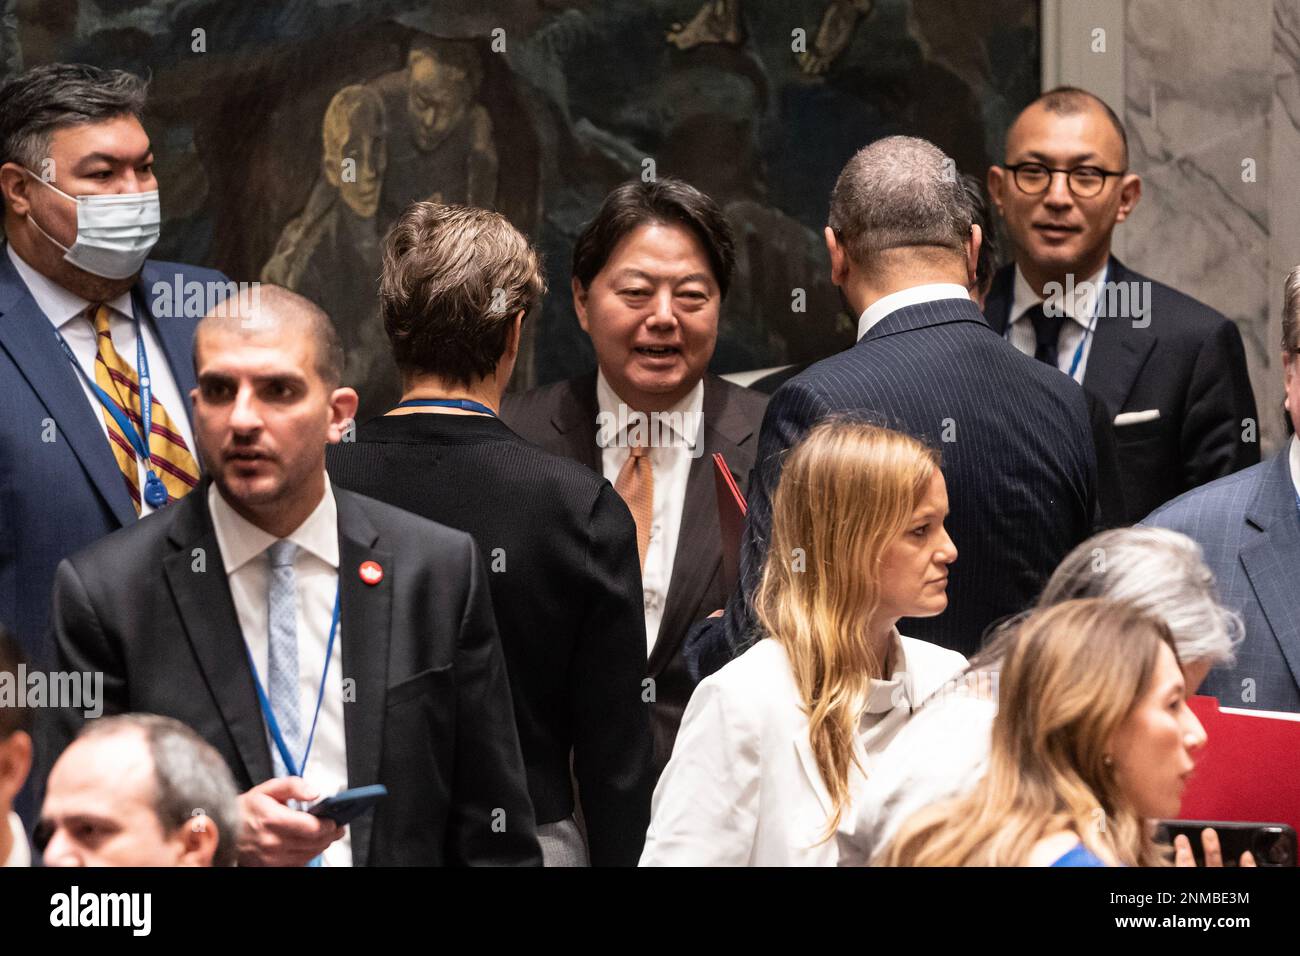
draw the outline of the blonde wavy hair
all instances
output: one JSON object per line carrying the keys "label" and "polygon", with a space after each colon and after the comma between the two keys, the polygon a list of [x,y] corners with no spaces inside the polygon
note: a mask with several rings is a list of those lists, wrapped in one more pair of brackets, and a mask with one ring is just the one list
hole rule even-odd
{"label": "blonde wavy hair", "polygon": [[882,677],[885,663],[870,648],[868,625],[880,602],[879,573],[884,552],[902,534],[940,465],[939,454],[910,436],[858,421],[834,418],[818,425],[788,454],[774,498],[768,554],[755,600],[757,617],[767,636],[784,646],[809,723],[810,744],[834,807],[822,842],[833,834],[850,799],[850,772],[858,763],[853,744],[871,680]]}
{"label": "blonde wavy hair", "polygon": [[1110,741],[1151,685],[1162,643],[1178,655],[1167,625],[1126,602],[1089,598],[1068,601],[1030,614],[1009,639],[1000,677],[998,714],[993,725],[988,774],[969,795],[929,806],[910,817],[876,863],[891,866],[1023,866],[1042,837],[1071,830],[1089,851],[1111,863],[1128,866],[1165,866],[1168,856],[1154,844],[1149,829],[1120,788],[1106,754]]}

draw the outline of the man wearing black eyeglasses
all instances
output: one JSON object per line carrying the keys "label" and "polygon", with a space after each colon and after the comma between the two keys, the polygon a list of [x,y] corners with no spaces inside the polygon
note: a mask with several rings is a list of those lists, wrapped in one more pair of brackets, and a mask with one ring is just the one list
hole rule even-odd
{"label": "man wearing black eyeglasses", "polygon": [[1105,404],[1114,420],[1125,509],[1131,523],[1179,494],[1258,462],[1257,421],[1241,337],[1234,323],[1203,303],[1126,268],[1110,251],[1113,230],[1131,214],[1142,193],[1142,179],[1128,169],[1127,137],[1121,121],[1105,103],[1088,92],[1064,86],[1044,94],[1021,113],[1007,134],[1005,165],[989,168],[989,194],[1005,221],[1016,261],[998,272],[985,305],[986,320],[1020,350],[1070,375]]}

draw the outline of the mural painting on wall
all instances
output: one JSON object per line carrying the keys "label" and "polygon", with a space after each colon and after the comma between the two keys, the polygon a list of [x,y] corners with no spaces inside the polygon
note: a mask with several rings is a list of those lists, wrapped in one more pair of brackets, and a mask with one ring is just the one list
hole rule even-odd
{"label": "mural painting on wall", "polygon": [[821,232],[834,176],[853,151],[876,137],[902,132],[929,137],[979,176],[997,154],[1008,122],[1038,91],[1038,4],[1033,0],[428,0],[285,0],[267,5],[225,0],[0,0],[0,68],[10,71],[52,60],[83,60],[152,74],[148,129],[154,142],[165,220],[157,256],[212,265],[237,280],[263,279],[299,290],[331,313],[347,349],[347,375],[363,395],[362,418],[387,409],[398,387],[376,305],[382,236],[406,204],[420,199],[495,207],[530,235],[545,258],[550,292],[527,326],[515,387],[553,381],[593,367],[593,354],[573,315],[568,270],[574,240],[609,188],[631,177],[675,175],[698,185],[721,203],[737,234],[738,270],[724,308],[714,369],[723,372],[809,361],[851,345],[856,326],[830,282]]}

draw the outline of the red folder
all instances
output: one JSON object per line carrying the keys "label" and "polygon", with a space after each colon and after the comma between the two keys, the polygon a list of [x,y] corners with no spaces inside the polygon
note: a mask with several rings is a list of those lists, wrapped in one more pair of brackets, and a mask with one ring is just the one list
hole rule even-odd
{"label": "red folder", "polygon": [[713,453],[715,486],[721,538],[722,560],[726,589],[729,593],[734,587],[739,577],[739,555],[747,508],[746,500],[737,485],[721,453]]}
{"label": "red folder", "polygon": [[1180,819],[1288,824],[1300,832],[1300,714],[1220,708],[1217,698],[1196,695],[1188,702],[1205,728],[1208,737],[1183,796]]}

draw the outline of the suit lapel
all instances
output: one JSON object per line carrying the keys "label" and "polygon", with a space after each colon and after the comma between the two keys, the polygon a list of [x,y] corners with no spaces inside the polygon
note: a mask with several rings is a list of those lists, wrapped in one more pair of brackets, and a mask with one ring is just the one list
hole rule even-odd
{"label": "suit lapel", "polygon": [[154,264],[147,264],[134,288],[135,306],[139,314],[147,317],[163,349],[168,364],[185,408],[181,410],[168,410],[173,417],[182,413],[191,418],[189,394],[196,384],[193,367],[193,339],[194,325],[192,321],[156,316],[148,306],[150,302],[156,301],[157,297],[149,293],[156,283],[164,283],[171,287],[180,277],[167,277]]}
{"label": "suit lapel", "polygon": [[[1096,321],[1083,384],[1105,403],[1112,417],[1122,410],[1140,372],[1158,337],[1151,331],[1155,323],[1146,328],[1134,328],[1130,316],[1110,316],[1102,314]],[[1141,278],[1131,273],[1116,259],[1112,257],[1106,279],[1107,283],[1122,283]],[[1104,299],[1098,302],[1098,309],[1104,309]]]}
{"label": "suit lapel", "polygon": [[0,243],[0,347],[7,351],[48,411],[55,424],[58,440],[66,441],[82,466],[91,482],[122,526],[133,524],[137,517],[120,472],[102,428],[88,404],[77,373],[60,347],[53,326],[37,305],[10,260],[4,245]]}
{"label": "suit lapel", "polygon": [[[753,434],[751,426],[729,408],[723,383],[710,373],[704,377],[703,420],[701,429],[702,453],[691,462],[668,595],[659,633],[648,662],[649,675],[656,676],[673,657],[697,613],[709,613],[715,608],[701,608],[700,603],[721,565],[721,538],[712,455],[720,452],[732,470],[742,456],[739,445]],[[743,488],[745,476],[732,471],[738,485]]]}
{"label": "suit lapel", "polygon": [[1294,570],[1300,562],[1300,521],[1297,517],[1296,492],[1290,473],[1288,445],[1277,455],[1248,510],[1246,520],[1263,533],[1242,549],[1241,560],[1252,587],[1296,684],[1300,687],[1300,603],[1295,602]]}
{"label": "suit lapel", "polygon": [[[382,549],[379,535],[353,494],[336,488],[340,551],[339,582],[340,587],[342,664],[345,687],[345,734],[349,788],[377,784],[383,741],[383,721],[386,698],[392,607],[392,583],[398,571],[391,553]],[[370,850],[373,814],[367,814],[351,823],[353,860],[355,866],[365,866]],[[383,568],[384,578],[376,585],[366,584],[359,575],[360,565],[371,560]]]}
{"label": "suit lapel", "polygon": [[805,725],[794,738],[793,744],[798,756],[807,784],[815,795],[823,813],[828,819],[834,811],[833,802],[817,764],[808,735],[808,730]]}
{"label": "suit lapel", "polygon": [[1000,335],[1004,335],[1012,306],[1015,269],[1014,262],[996,273],[985,301],[984,313],[986,321],[993,330]]}
{"label": "suit lapel", "polygon": [[207,505],[207,481],[171,507],[178,511],[169,538],[177,549],[163,559],[164,571],[181,623],[228,731],[236,745],[248,784],[257,785],[273,775],[270,753],[238,617],[231,597],[222,557]]}
{"label": "suit lapel", "polygon": [[564,455],[580,462],[598,474],[603,472],[600,449],[597,444],[597,423],[598,406],[596,395],[596,372],[570,380],[566,388],[561,390],[559,400],[552,414],[551,421],[558,434]]}

